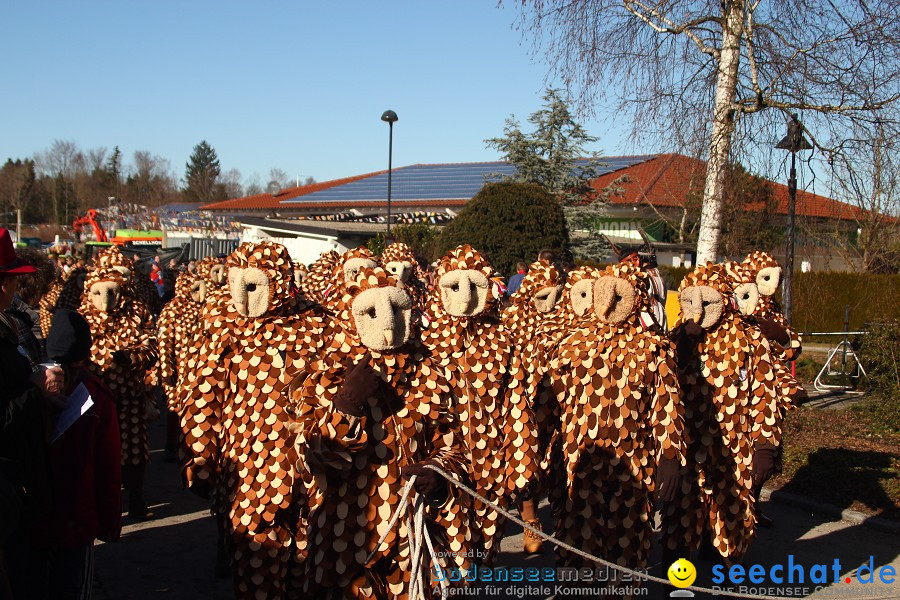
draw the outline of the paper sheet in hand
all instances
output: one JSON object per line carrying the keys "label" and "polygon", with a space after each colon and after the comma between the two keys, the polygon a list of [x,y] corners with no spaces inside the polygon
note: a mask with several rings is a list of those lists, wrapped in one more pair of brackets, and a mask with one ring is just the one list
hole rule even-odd
{"label": "paper sheet in hand", "polygon": [[84,414],[94,403],[86,387],[83,383],[78,385],[68,399],[65,407],[59,415],[54,433],[51,442],[54,442]]}

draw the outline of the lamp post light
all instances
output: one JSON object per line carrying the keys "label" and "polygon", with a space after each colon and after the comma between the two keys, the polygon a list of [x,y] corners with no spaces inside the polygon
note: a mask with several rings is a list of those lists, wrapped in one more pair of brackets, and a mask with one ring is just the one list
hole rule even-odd
{"label": "lamp post light", "polygon": [[392,181],[392,131],[393,125],[398,119],[397,114],[391,110],[387,110],[381,115],[381,120],[389,123],[389,157],[387,205],[387,230],[386,237],[390,239],[391,231],[391,203]]}
{"label": "lamp post light", "polygon": [[788,126],[787,136],[777,143],[775,147],[789,151],[791,155],[791,163],[788,184],[789,195],[786,261],[783,283],[783,307],[785,317],[789,323],[792,317],[794,264],[795,234],[795,213],[797,189],[796,170],[796,153],[800,150],[807,150],[812,149],[812,145],[803,135],[803,125],[798,119],[797,114],[792,114]]}

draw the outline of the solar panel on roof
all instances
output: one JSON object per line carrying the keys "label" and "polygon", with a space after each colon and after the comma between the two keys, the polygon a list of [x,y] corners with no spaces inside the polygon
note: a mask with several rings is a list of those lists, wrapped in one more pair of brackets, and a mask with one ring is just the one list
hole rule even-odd
{"label": "solar panel on roof", "polygon": [[[432,165],[414,165],[395,169],[392,173],[391,194],[392,201],[470,199],[481,189],[486,181],[499,179],[496,174],[512,175],[516,169],[512,164],[498,162]],[[294,204],[369,201],[387,201],[388,174],[384,173],[282,201],[286,205]],[[646,161],[654,157],[653,155],[630,157],[614,157],[602,159],[598,174],[604,174]],[[586,165],[589,160],[580,160],[575,165]]]}

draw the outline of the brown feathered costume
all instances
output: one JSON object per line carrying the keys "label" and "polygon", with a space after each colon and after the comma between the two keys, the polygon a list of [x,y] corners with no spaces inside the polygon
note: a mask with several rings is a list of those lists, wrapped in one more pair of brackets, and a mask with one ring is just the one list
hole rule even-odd
{"label": "brown feathered costume", "polygon": [[428,291],[426,285],[418,276],[420,269],[417,259],[409,246],[401,242],[394,242],[386,247],[380,257],[381,264],[386,271],[398,279],[399,283],[407,292],[413,300],[413,307],[415,311],[420,312],[424,310],[428,301]]}
{"label": "brown feathered costume", "polygon": [[92,368],[115,395],[121,440],[123,473],[123,482],[129,492],[129,512],[133,518],[145,518],[148,513],[142,494],[144,471],[150,455],[147,427],[152,411],[148,413],[148,404],[156,402],[146,382],[158,359],[154,320],[146,306],[131,295],[128,284],[120,271],[110,266],[104,267],[97,265],[88,275],[84,284],[84,293],[80,311],[90,325],[92,340],[91,354]]}
{"label": "brown feathered costume", "polygon": [[340,255],[336,252],[332,250],[321,254],[317,260],[311,265],[300,285],[300,289],[304,297],[311,301],[321,305],[324,301],[323,292],[333,284],[332,280],[335,266],[340,259]]}
{"label": "brown feathered costume", "polygon": [[238,598],[275,599],[285,597],[287,576],[293,557],[297,518],[291,511],[294,480],[293,436],[288,428],[294,409],[285,390],[292,375],[303,371],[322,343],[323,320],[309,312],[299,313],[291,293],[293,273],[287,249],[277,243],[243,243],[227,258],[229,301],[213,308],[205,324],[209,329],[199,353],[203,361],[184,378],[186,401],[183,410],[182,425],[190,455],[183,469],[191,487],[212,488],[214,511],[227,514],[235,593]]}
{"label": "brown feathered costume", "polygon": [[[508,333],[501,327],[497,312],[500,291],[491,279],[494,270],[485,257],[468,245],[458,247],[440,259],[435,274],[436,281],[425,320],[429,325],[423,333],[423,342],[431,351],[435,362],[450,385],[455,399],[454,408],[461,422],[462,432],[470,451],[470,474],[479,492],[504,507],[509,505],[513,495],[524,488],[537,473],[535,424],[525,393],[526,374]],[[476,524],[481,534],[484,563],[490,563],[502,538],[505,519],[476,500]]]}
{"label": "brown feathered costume", "polygon": [[84,283],[88,270],[82,267],[75,267],[61,277],[61,279],[53,283],[48,291],[41,299],[39,303],[39,320],[42,332],[45,339],[48,335],[53,316],[57,310],[62,309],[78,310],[80,306],[84,289]]}
{"label": "brown feathered costume", "polygon": [[[427,357],[425,348],[413,337],[410,296],[380,268],[364,268],[335,292],[338,325],[316,373],[295,392],[301,405],[297,450],[309,507],[304,516],[306,538],[301,548],[303,598],[407,598],[411,569],[405,516],[390,530],[384,543],[376,549],[378,539],[388,528],[405,483],[400,470],[426,461],[434,462],[464,482],[468,480],[467,451],[451,399],[451,392],[439,369]],[[425,518],[443,565],[468,569],[471,551],[471,501],[464,493],[448,488],[443,498],[428,506]],[[372,390],[358,394],[357,412],[338,408],[362,368],[367,368]],[[372,560],[365,560],[375,550]]]}
{"label": "brown feathered costume", "polygon": [[770,339],[771,348],[774,354],[784,362],[796,360],[802,351],[802,337],[787,321],[780,306],[774,297],[780,284],[782,269],[778,262],[769,254],[759,251],[754,251],[744,259],[743,265],[749,272],[754,279],[759,293],[759,300],[752,315],[758,322],[771,321],[785,330],[788,340],[786,344],[782,344],[775,340]]}
{"label": "brown feathered costume", "polygon": [[[565,542],[623,566],[646,566],[651,546],[656,466],[669,460],[674,474],[684,462],[682,433],[683,423],[673,346],[668,339],[641,326],[640,314],[649,304],[645,275],[635,266],[620,264],[610,266],[593,281],[591,317],[581,316],[581,324],[560,343],[549,367],[555,389],[561,390],[562,422],[561,454],[565,493],[558,503],[556,534]],[[566,567],[593,566],[588,562],[560,547],[558,566]],[[575,282],[574,286],[580,303],[580,286]]]}
{"label": "brown feathered costume", "polygon": [[167,398],[169,410],[180,414],[181,406],[181,395],[177,393],[178,389],[177,383],[187,367],[188,356],[193,351],[202,327],[201,313],[206,299],[206,280],[197,274],[185,272],[179,275],[175,287],[175,297],[166,304],[160,314],[157,322],[159,346],[159,372]]}
{"label": "brown feathered costume", "polygon": [[[733,279],[724,266],[709,264],[697,268],[683,279],[678,290],[682,312],[672,334],[678,345],[678,372],[685,412],[685,436],[688,446],[683,496],[665,506],[663,524],[666,547],[680,555],[699,546],[707,533],[720,556],[739,561],[753,538],[756,521],[752,488],[755,455],[762,456],[778,444],[778,381],[768,343],[758,330],[740,319],[734,294]],[[691,323],[700,326],[692,334]]]}

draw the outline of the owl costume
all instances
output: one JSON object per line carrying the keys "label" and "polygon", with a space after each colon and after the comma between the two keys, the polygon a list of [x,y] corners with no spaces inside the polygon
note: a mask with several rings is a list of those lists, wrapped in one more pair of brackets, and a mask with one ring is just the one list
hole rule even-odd
{"label": "owl costume", "polygon": [[734,294],[734,281],[725,266],[709,264],[697,268],[683,279],[678,291],[682,312],[671,335],[677,342],[679,380],[684,408],[687,467],[684,471],[683,495],[665,506],[663,513],[664,540],[668,551],[681,556],[700,546],[707,533],[716,551],[725,559],[740,560],[754,536],[756,521],[753,492],[755,455],[763,456],[779,444],[778,417],[779,394],[776,368],[768,343],[757,328],[747,324],[740,316]]}
{"label": "owl costume", "polygon": [[57,310],[62,309],[78,310],[80,306],[84,289],[84,283],[88,270],[82,267],[76,267],[63,274],[61,278],[52,284],[50,288],[39,302],[39,321],[44,340],[48,336],[53,316]]}
{"label": "owl costume", "polygon": [[[300,405],[297,445],[298,465],[308,502],[302,518],[305,538],[300,545],[303,598],[353,598],[406,599],[412,574],[405,517],[391,529],[388,522],[397,506],[405,483],[402,471],[427,462],[435,463],[462,481],[468,481],[467,449],[452,403],[451,389],[414,335],[410,297],[382,268],[363,268],[335,290],[336,328],[316,372],[294,391]],[[448,485],[442,498],[429,499],[425,520],[443,567],[469,568],[471,551],[471,498]],[[367,370],[371,388],[354,396],[349,393],[360,369]],[[388,534],[381,546],[376,544],[383,533]],[[353,396],[356,404],[344,404]]]}
{"label": "owl costume", "polygon": [[420,267],[414,254],[409,246],[401,242],[394,242],[386,247],[379,258],[384,269],[398,280],[413,300],[414,311],[420,312],[424,310],[428,300],[428,290],[425,284],[419,277]]}
{"label": "owl costume", "polygon": [[744,259],[743,265],[754,279],[759,293],[759,300],[752,315],[757,321],[770,320],[782,328],[786,330],[789,342],[783,345],[770,339],[772,351],[781,361],[786,362],[796,360],[802,351],[802,339],[799,333],[788,322],[774,296],[780,284],[782,269],[778,262],[769,254],[759,251],[754,251]]}
{"label": "owl costume", "polygon": [[181,410],[181,396],[177,393],[178,389],[177,383],[187,367],[189,355],[195,347],[197,337],[202,329],[201,315],[206,296],[206,280],[198,274],[185,272],[178,275],[175,287],[175,297],[165,305],[157,320],[159,347],[159,372],[167,398],[169,410],[179,414]]}
{"label": "owl costume", "polygon": [[[561,452],[564,494],[556,504],[556,534],[567,543],[622,566],[643,567],[648,563],[652,537],[657,465],[667,461],[673,474],[684,464],[683,423],[674,349],[668,339],[643,327],[639,314],[649,306],[645,274],[632,265],[610,265],[592,281],[591,316],[582,315],[577,328],[562,340],[551,361],[549,373],[554,389],[561,390]],[[589,567],[593,564],[559,547],[557,566],[571,568]],[[581,285],[573,284],[580,302]]]}
{"label": "owl costume", "polygon": [[195,491],[210,490],[214,512],[225,515],[236,598],[275,599],[288,597],[288,573],[295,555],[296,515],[293,507],[294,467],[293,435],[288,428],[295,409],[286,390],[291,378],[303,372],[320,347],[324,323],[319,316],[297,305],[291,293],[293,272],[288,251],[280,243],[243,243],[227,258],[229,301],[211,309],[204,324],[208,329],[198,356],[202,359],[183,380],[186,398],[181,421],[189,454],[184,466],[185,477]]}
{"label": "owl costume", "polygon": [[300,289],[305,298],[318,304],[322,304],[324,300],[323,294],[326,289],[331,285],[334,268],[340,259],[340,255],[336,252],[332,250],[321,254],[317,260],[310,266],[300,285]]}
{"label": "owl costume", "polygon": [[[526,375],[510,336],[501,326],[497,312],[501,292],[492,280],[493,268],[485,257],[468,245],[462,245],[440,259],[435,274],[436,283],[425,319],[428,324],[422,338],[453,392],[455,399],[454,408],[461,422],[462,433],[470,452],[469,462],[471,478],[479,492],[504,507],[510,504],[513,496],[523,489],[537,474],[535,424],[526,396]],[[505,522],[496,512],[476,500],[476,526],[480,532],[484,563],[489,564],[499,548]]]}
{"label": "owl costume", "polygon": [[92,369],[115,394],[122,452],[123,482],[129,493],[129,512],[132,517],[142,519],[149,515],[142,493],[145,468],[150,458],[148,427],[152,412],[147,407],[156,401],[147,382],[149,373],[157,362],[158,354],[153,317],[144,304],[131,295],[129,286],[121,271],[111,266],[96,265],[85,279],[83,299],[79,311],[89,323],[92,337],[91,355]]}

